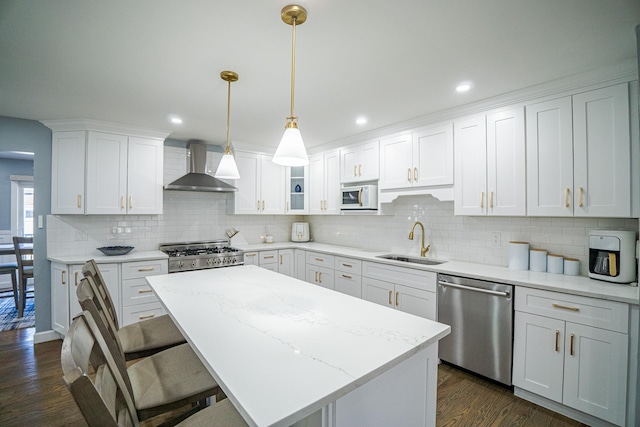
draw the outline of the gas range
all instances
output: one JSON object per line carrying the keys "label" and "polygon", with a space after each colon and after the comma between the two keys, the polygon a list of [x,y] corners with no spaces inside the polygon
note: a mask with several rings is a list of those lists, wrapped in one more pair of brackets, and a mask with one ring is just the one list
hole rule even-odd
{"label": "gas range", "polygon": [[229,240],[225,239],[197,242],[188,242],[161,244],[158,249],[169,256],[169,267],[168,272],[171,273],[196,270],[231,266],[244,264],[244,252],[238,249],[229,246]]}

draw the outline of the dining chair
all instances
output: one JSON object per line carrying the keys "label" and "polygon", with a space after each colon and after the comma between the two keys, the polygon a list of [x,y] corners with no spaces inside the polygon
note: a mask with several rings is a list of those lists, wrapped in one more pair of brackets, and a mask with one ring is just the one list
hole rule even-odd
{"label": "dining chair", "polygon": [[[18,317],[23,317],[24,310],[26,305],[27,289],[27,280],[34,277],[33,237],[25,237],[13,236],[14,249],[17,261],[18,279],[19,288],[18,289]],[[31,246],[26,247],[27,243]]]}
{"label": "dining chair", "polygon": [[[63,380],[83,415],[89,427],[139,426],[140,421],[131,395],[115,367],[115,361],[102,351],[106,343],[101,341],[100,334],[95,334],[98,325],[88,313],[84,312],[74,319],[63,342],[61,353],[61,362],[63,373]],[[183,427],[198,427],[202,426],[223,427],[239,427],[247,425],[229,400],[225,399],[194,414],[177,425]]]}
{"label": "dining chair", "polygon": [[[11,292],[14,299],[15,306],[17,310],[19,306],[19,298],[17,282],[16,274],[18,269],[17,263],[0,263],[0,275],[7,275],[7,274],[11,276],[11,281],[12,287],[0,288],[0,293],[5,294]],[[12,295],[5,295],[2,297],[8,297]]]}
{"label": "dining chair", "polygon": [[92,279],[89,283],[93,290],[94,302],[98,309],[108,314],[112,322],[105,322],[111,335],[117,340],[121,350],[124,354],[126,360],[132,360],[154,354],[158,352],[186,342],[185,338],[168,315],[164,315],[120,327],[114,304],[105,282],[96,262],[92,259],[86,262],[83,268],[84,276]]}

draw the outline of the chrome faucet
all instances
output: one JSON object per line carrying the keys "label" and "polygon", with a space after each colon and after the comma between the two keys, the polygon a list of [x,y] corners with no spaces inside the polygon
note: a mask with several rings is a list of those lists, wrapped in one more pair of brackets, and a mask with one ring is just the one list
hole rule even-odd
{"label": "chrome faucet", "polygon": [[421,252],[420,256],[424,258],[426,254],[429,250],[430,249],[430,245],[429,244],[426,248],[424,242],[425,231],[424,227],[422,223],[418,221],[416,221],[413,225],[409,234],[409,239],[412,240],[414,239],[414,230],[417,224],[421,227],[422,231]]}

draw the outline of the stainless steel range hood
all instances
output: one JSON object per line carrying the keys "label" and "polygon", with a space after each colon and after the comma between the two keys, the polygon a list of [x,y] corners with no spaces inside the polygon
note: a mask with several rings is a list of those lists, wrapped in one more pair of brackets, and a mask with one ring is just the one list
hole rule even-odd
{"label": "stainless steel range hood", "polygon": [[189,141],[187,147],[190,152],[190,168],[187,174],[169,184],[164,187],[165,190],[195,191],[216,192],[236,192],[236,188],[210,175],[206,174],[206,155],[207,153],[206,144],[194,141]]}

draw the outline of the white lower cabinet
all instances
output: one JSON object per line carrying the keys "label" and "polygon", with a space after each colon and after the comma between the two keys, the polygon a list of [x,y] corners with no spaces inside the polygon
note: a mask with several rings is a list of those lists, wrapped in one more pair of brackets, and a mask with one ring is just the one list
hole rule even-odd
{"label": "white lower cabinet", "polygon": [[148,261],[141,261],[121,263],[122,283],[122,314],[121,326],[140,321],[145,320],[165,314],[164,310],[160,302],[148,283],[146,282],[145,277],[150,276],[164,274],[168,273],[168,264],[167,260],[152,260]]}
{"label": "white lower cabinet", "polygon": [[412,314],[432,320],[437,320],[437,306],[436,291],[437,273],[430,272],[369,262],[363,262],[362,273],[362,298],[366,300],[390,307]]}
{"label": "white lower cabinet", "polygon": [[357,259],[342,257],[336,257],[335,260],[334,289],[339,292],[353,296],[358,298],[362,298],[362,278],[361,273],[362,265],[362,261]]}
{"label": "white lower cabinet", "polygon": [[259,263],[258,252],[245,252],[244,257],[244,264],[247,265],[259,265]]}
{"label": "white lower cabinet", "polygon": [[278,272],[291,277],[295,277],[294,251],[293,249],[282,249],[278,251]]}
{"label": "white lower cabinet", "polygon": [[293,277],[295,276],[294,253],[294,249],[283,249],[279,250],[272,250],[264,251],[246,252],[244,255],[244,265],[257,265],[261,267],[272,271],[277,272]]}
{"label": "white lower cabinet", "polygon": [[295,277],[300,280],[306,281],[306,251],[299,249],[294,249],[295,267]]}
{"label": "white lower cabinet", "polygon": [[518,288],[515,307],[513,381],[514,386],[619,426],[625,426],[627,379],[628,347],[629,343],[628,326],[628,304],[526,288]]}
{"label": "white lower cabinet", "polygon": [[326,288],[331,289],[335,289],[334,274],[334,266],[335,258],[334,256],[316,252],[306,251],[306,281],[313,284],[319,285]]}

